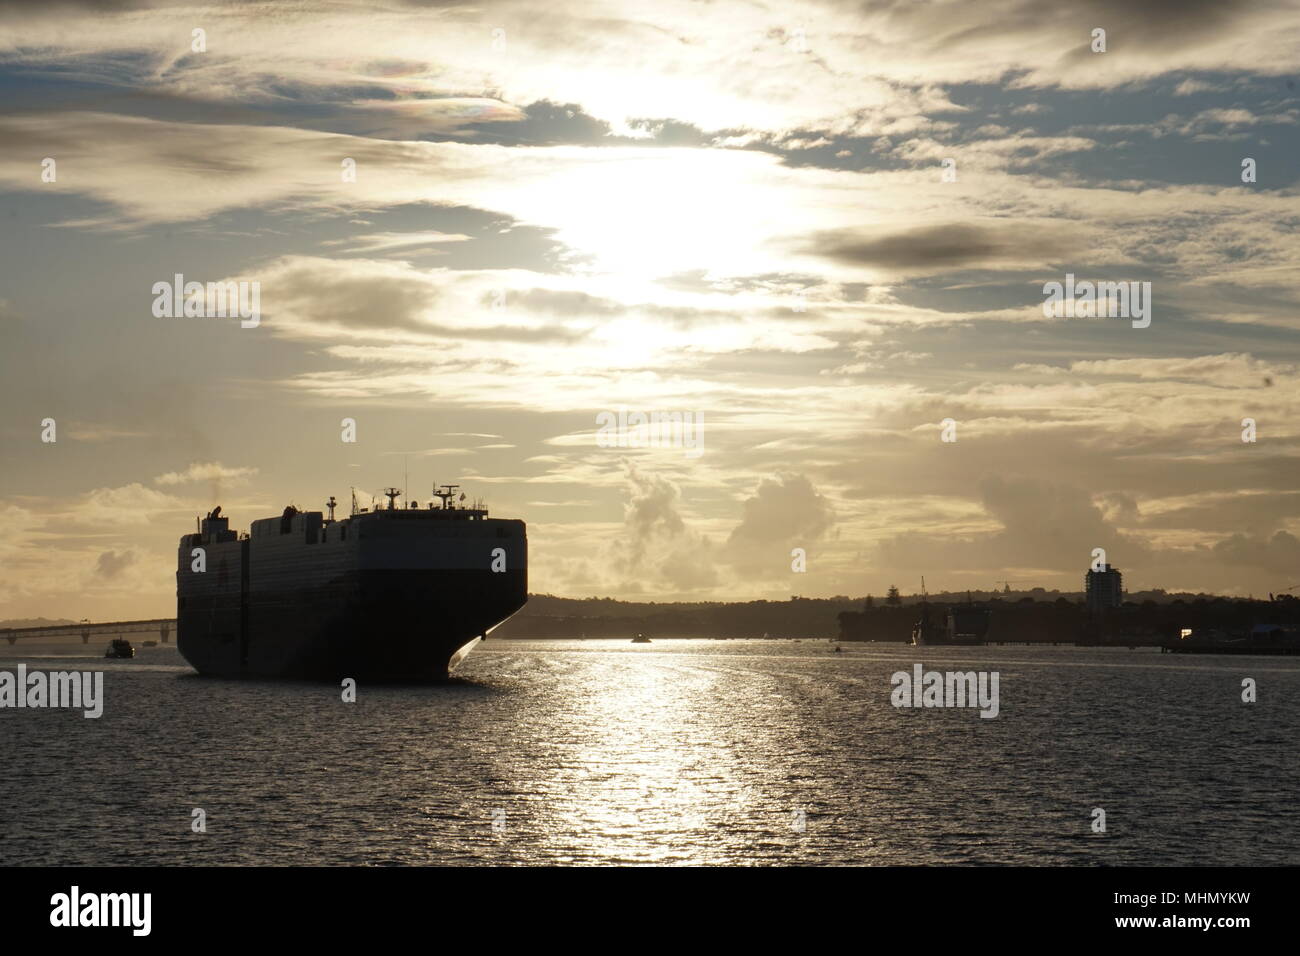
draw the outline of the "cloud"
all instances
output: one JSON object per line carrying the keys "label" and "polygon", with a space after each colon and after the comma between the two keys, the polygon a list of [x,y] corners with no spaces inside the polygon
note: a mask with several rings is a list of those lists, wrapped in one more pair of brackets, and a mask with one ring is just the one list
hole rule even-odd
{"label": "cloud", "polygon": [[1223,354],[1188,357],[1092,360],[1071,362],[1071,370],[1085,375],[1122,376],[1147,380],[1180,381],[1197,381],[1226,388],[1256,388],[1284,378],[1294,379],[1297,369],[1295,365],[1266,362],[1244,353],[1221,353]]}
{"label": "cloud", "polygon": [[1140,541],[1120,533],[1085,490],[1067,485],[1016,477],[988,476],[978,483],[978,492],[985,512],[1001,527],[996,531],[981,534],[904,532],[880,543],[878,562],[885,567],[924,571],[928,566],[936,569],[1021,569],[1038,573],[1077,571],[1080,576],[1090,564],[1093,548],[1105,548],[1110,563],[1121,566],[1146,556],[1147,548]]}
{"label": "cloud", "polygon": [[[689,530],[682,515],[682,493],[677,484],[664,476],[647,472],[634,461],[624,460],[622,478],[626,500],[621,528],[600,547],[605,557],[598,564],[599,570],[587,563],[565,558],[565,569],[557,570],[557,576],[570,582],[571,586],[593,587],[598,586],[628,594],[708,592],[722,581],[714,548],[706,538]],[[566,547],[564,553],[571,556],[571,547]]]}
{"label": "cloud", "polygon": [[137,560],[136,554],[130,550],[120,553],[113,551],[107,551],[99,555],[96,567],[96,574],[105,579],[112,579],[117,577],[127,568],[135,564]]}
{"label": "cloud", "polygon": [[673,483],[661,477],[640,472],[634,464],[629,464],[627,476],[631,489],[630,499],[625,509],[625,523],[631,535],[634,556],[639,556],[650,539],[662,535],[671,537],[681,534],[685,527],[678,510],[680,491]]}
{"label": "cloud", "polygon": [[1216,543],[1213,548],[1215,557],[1228,565],[1263,568],[1275,573],[1280,571],[1293,577],[1300,576],[1300,539],[1284,530],[1279,530],[1270,537],[1248,536],[1240,533],[1234,534]]}
{"label": "cloud", "polygon": [[467,242],[471,237],[461,234],[451,234],[434,231],[403,233],[392,232],[357,235],[342,239],[323,242],[324,246],[338,246],[342,252],[372,255],[388,253],[412,254],[426,249],[425,254],[441,254],[445,251],[440,247],[448,243]]}
{"label": "cloud", "polygon": [[[44,523],[42,517],[29,508],[6,502],[0,501],[0,568],[9,572],[0,580],[9,583],[17,580],[19,576],[13,573],[10,562],[23,548],[31,543],[29,536]],[[0,596],[4,587],[0,586]]]}
{"label": "cloud", "polygon": [[806,475],[783,474],[760,482],[754,494],[742,503],[742,520],[732,530],[726,542],[725,560],[742,575],[751,579],[788,579],[791,572],[792,547],[802,547],[815,566],[817,559],[811,550],[834,525],[835,517],[829,501],[816,491]]}
{"label": "cloud", "polygon": [[[733,1],[703,5],[682,0],[598,9],[574,0],[553,3],[539,22],[527,0],[498,0],[476,10],[424,5],[301,4],[269,14],[262,4],[216,8],[168,4],[106,17],[99,9],[74,5],[6,11],[0,58],[20,59],[26,69],[75,69],[79,77],[134,86],[157,96],[218,106],[271,109],[311,103],[329,119],[411,139],[504,123],[522,143],[633,134],[635,121],[670,119],[702,129],[882,131],[944,108],[956,110],[936,88],[941,84],[1016,82],[1026,87],[1110,88],[1167,74],[1248,69],[1284,76],[1295,57],[1296,33],[1292,3],[1201,0],[1137,4],[1105,0],[1052,9],[1032,0],[988,0],[979,4],[891,3],[864,5],[846,0],[796,0],[770,9]],[[208,30],[209,52],[190,55],[183,41],[198,21]],[[1090,30],[1100,23],[1108,30],[1108,53],[1092,54]]]}
{"label": "cloud", "polygon": [[181,500],[137,482],[122,486],[97,488],[86,494],[76,510],[80,519],[92,524],[102,524],[106,526],[149,524],[165,513],[188,510]]}
{"label": "cloud", "polygon": [[531,311],[565,316],[590,315],[606,317],[624,314],[628,311],[628,307],[619,303],[604,299],[576,290],[554,290],[534,288],[510,293],[509,300]]}
{"label": "cloud", "polygon": [[65,434],[76,441],[96,443],[131,439],[152,437],[153,433],[148,431],[124,429],[104,424],[76,422],[70,422]]}
{"label": "cloud", "polygon": [[920,227],[902,232],[881,235],[859,230],[838,230],[814,234],[804,251],[846,264],[877,269],[895,273],[916,275],[970,267],[1028,267],[1062,261],[1077,247],[1076,240],[1064,237],[1058,227],[1045,225],[960,223],[953,222]]}
{"label": "cloud", "polygon": [[733,530],[728,540],[729,546],[743,549],[756,545],[767,545],[816,541],[834,524],[834,514],[829,502],[815,490],[806,475],[782,475],[761,481],[755,493],[742,504],[742,520]]}
{"label": "cloud", "polygon": [[265,296],[264,301],[270,327],[306,330],[310,325],[325,335],[336,334],[339,329],[364,332],[397,331],[415,332],[428,337],[434,337],[440,329],[430,318],[439,302],[439,289],[404,264],[373,260],[354,261],[346,268],[328,260],[314,260],[298,257],[284,260],[263,272]]}
{"label": "cloud", "polygon": [[1173,91],[1175,96],[1190,96],[1210,92],[1217,92],[1225,88],[1219,85],[1198,80],[1192,78],[1188,78],[1181,81]]}
{"label": "cloud", "polygon": [[256,474],[259,470],[254,467],[227,467],[218,462],[193,462],[183,471],[166,473],[156,476],[153,480],[156,485],[171,486],[203,481],[231,482],[238,483]]}
{"label": "cloud", "polygon": [[[483,343],[482,355],[497,356],[498,343],[506,341],[546,344],[579,341],[589,326],[553,318],[575,319],[591,309],[564,309],[565,303],[576,306],[600,301],[582,292],[532,288],[517,294],[510,286],[521,281],[546,281],[544,276],[507,270],[421,270],[406,262],[368,259],[333,260],[319,257],[287,256],[268,264],[258,274],[266,325],[273,333],[293,338],[438,344],[436,352],[445,359],[458,355],[446,345],[457,340]],[[532,315],[540,310],[549,317],[540,321]]]}

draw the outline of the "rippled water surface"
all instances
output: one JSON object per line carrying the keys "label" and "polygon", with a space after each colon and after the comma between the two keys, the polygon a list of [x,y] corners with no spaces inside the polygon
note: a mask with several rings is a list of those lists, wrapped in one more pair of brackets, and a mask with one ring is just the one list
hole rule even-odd
{"label": "rippled water surface", "polygon": [[[0,668],[104,670],[104,717],[85,720],[78,711],[0,709],[0,864],[53,864],[725,864],[1283,864],[1300,858],[1300,826],[1292,809],[1299,786],[1300,664],[1292,659],[1161,656],[1158,652],[1043,647],[915,648],[806,641],[489,642],[474,650],[449,686],[362,686],[353,705],[330,685],[209,680],[195,676],[171,647],[144,648],[134,661],[107,661],[80,646],[0,648]],[[918,662],[942,670],[988,669],[999,672],[1000,715],[986,720],[970,709],[894,709],[889,676]],[[1258,680],[1258,703],[1241,702],[1242,677]],[[191,833],[192,809],[206,811],[207,833]],[[1106,812],[1106,834],[1091,833],[1093,810]]]}

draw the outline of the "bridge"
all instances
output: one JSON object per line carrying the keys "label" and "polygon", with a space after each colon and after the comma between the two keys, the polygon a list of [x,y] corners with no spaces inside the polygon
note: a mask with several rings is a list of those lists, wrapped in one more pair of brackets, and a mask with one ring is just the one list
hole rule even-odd
{"label": "bridge", "polygon": [[166,644],[175,626],[175,618],[106,622],[91,622],[84,620],[78,623],[21,628],[0,628],[0,635],[12,646],[19,638],[30,638],[72,636],[81,636],[83,644],[88,644],[92,635],[108,635],[119,636],[129,633],[154,632],[159,634],[161,642]]}

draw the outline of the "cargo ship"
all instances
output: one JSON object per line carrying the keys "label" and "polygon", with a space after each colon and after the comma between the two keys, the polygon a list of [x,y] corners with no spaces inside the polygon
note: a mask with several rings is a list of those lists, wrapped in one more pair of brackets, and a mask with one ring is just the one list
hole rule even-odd
{"label": "cargo ship", "polygon": [[950,606],[945,609],[944,622],[940,624],[931,620],[928,597],[922,577],[922,599],[920,609],[920,617],[912,629],[911,642],[913,646],[974,646],[984,644],[989,628],[989,609],[974,605],[969,599],[966,605]]}
{"label": "cargo ship", "polygon": [[985,644],[989,626],[989,611],[983,607],[963,606],[950,607],[945,610],[943,625],[931,621],[928,602],[922,602],[921,617],[913,627],[911,643],[915,646],[976,646]]}
{"label": "cargo ship", "polygon": [[232,530],[219,505],[198,523],[197,531],[180,538],[177,577],[177,647],[188,663],[207,676],[307,679],[444,680],[475,644],[520,609],[527,601],[527,539],[523,520],[490,518],[486,507],[466,505],[457,485],[442,485],[424,508],[414,501],[398,506],[399,490],[389,487],[387,508],[358,509],[354,492],[350,516],[335,521],[336,500],[329,498],[328,513],[286,507],[280,516],[253,520],[247,534]]}

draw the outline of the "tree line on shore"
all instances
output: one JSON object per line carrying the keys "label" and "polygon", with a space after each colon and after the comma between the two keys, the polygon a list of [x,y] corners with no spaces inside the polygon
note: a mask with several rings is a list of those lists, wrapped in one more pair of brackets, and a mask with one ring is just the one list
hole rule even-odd
{"label": "tree line on shore", "polygon": [[[495,637],[517,639],[630,638],[640,632],[654,638],[772,638],[907,641],[919,614],[920,595],[859,598],[792,598],[787,601],[632,603],[605,598],[574,599],[535,594],[520,612],[492,633]],[[1266,622],[1294,628],[1300,621],[1300,600],[1285,595],[1271,601],[1198,594],[1167,594],[1159,592],[1134,592],[1124,606],[1109,613],[1102,634],[1145,636],[1151,644],[1180,627],[1239,629]],[[932,614],[942,616],[947,607],[973,601],[991,609],[995,629],[988,639],[1073,641],[1089,637],[1090,618],[1080,593],[1038,591],[999,593],[981,599],[975,595],[944,593],[927,596]]]}

